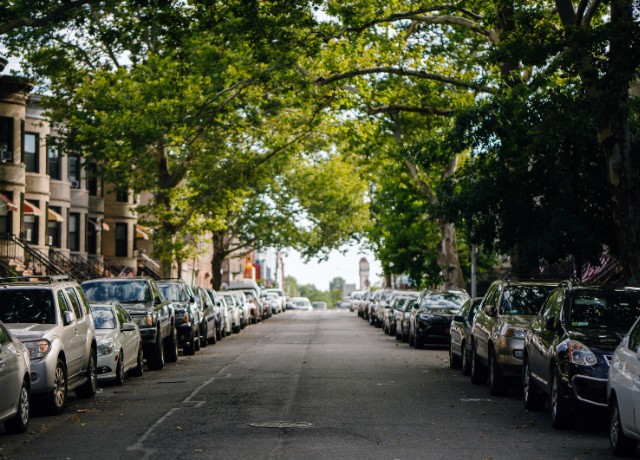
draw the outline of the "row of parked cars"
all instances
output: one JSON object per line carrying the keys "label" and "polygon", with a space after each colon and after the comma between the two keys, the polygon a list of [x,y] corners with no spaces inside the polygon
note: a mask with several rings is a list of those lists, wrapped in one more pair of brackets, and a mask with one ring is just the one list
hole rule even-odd
{"label": "row of parked cars", "polygon": [[261,291],[256,286],[243,284],[232,286],[227,291],[191,287],[181,279],[154,279],[143,277],[124,277],[93,279],[80,284],[67,277],[17,277],[0,279],[0,419],[9,433],[22,433],[28,428],[30,403],[41,405],[48,413],[59,414],[65,410],[68,392],[73,391],[81,399],[95,396],[99,382],[122,385],[126,376],[143,376],[145,364],[149,370],[161,370],[167,362],[177,362],[180,348],[184,355],[193,355],[200,349],[244,328],[285,310],[285,299],[279,289]]}
{"label": "row of parked cars", "polygon": [[461,291],[445,292],[428,290],[423,292],[385,290],[352,293],[349,308],[373,325],[417,348],[427,343],[448,343],[450,366],[469,376],[473,384],[488,384],[490,395],[499,396],[513,389],[522,393],[523,405],[526,410],[543,410],[548,404],[552,426],[563,429],[572,425],[578,414],[607,416],[609,421],[609,440],[614,455],[634,455],[640,440],[640,288],[628,287],[585,285],[571,280],[561,281],[522,280],[505,278],[493,282],[483,298],[471,298]]}

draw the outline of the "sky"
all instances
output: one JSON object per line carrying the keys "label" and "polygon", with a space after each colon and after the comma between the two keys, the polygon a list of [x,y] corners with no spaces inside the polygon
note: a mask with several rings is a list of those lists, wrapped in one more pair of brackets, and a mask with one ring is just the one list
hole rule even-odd
{"label": "sky", "polygon": [[369,279],[372,285],[376,284],[381,278],[381,266],[371,252],[363,251],[356,247],[349,247],[344,255],[335,250],[331,252],[328,260],[322,262],[312,259],[308,264],[304,264],[298,252],[290,252],[284,261],[285,276],[294,276],[300,285],[313,284],[320,290],[329,290],[329,282],[336,277],[343,277],[348,284],[355,284],[359,290],[359,262],[362,257],[366,257],[370,264]]}

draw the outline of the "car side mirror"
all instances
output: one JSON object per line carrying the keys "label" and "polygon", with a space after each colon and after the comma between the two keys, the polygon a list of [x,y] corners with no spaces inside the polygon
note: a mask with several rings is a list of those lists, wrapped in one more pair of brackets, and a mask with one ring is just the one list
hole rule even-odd
{"label": "car side mirror", "polygon": [[459,315],[455,315],[453,318],[454,321],[458,322],[463,323],[465,322],[465,318],[463,316]]}
{"label": "car side mirror", "polygon": [[160,296],[156,296],[154,300],[155,305],[156,304],[158,304],[162,303],[162,300]]}
{"label": "car side mirror", "polygon": [[549,316],[545,318],[545,329],[551,331],[555,330],[555,319],[553,316]]}
{"label": "car side mirror", "polygon": [[74,321],[75,317],[72,312],[68,311],[65,311],[63,314],[63,325],[67,326],[71,324]]}
{"label": "car side mirror", "polygon": [[483,307],[483,311],[488,315],[493,317],[494,315],[495,317],[495,310],[493,306],[491,305],[486,305]]}
{"label": "car side mirror", "polygon": [[637,348],[637,354],[636,352],[638,360],[640,360],[640,347]]}
{"label": "car side mirror", "polygon": [[135,331],[136,328],[134,324],[129,322],[124,322],[121,327],[121,331],[124,332]]}

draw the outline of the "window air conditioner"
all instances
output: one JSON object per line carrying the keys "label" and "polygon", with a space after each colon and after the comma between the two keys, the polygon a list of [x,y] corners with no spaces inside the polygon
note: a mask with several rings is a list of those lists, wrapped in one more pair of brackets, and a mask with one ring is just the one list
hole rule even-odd
{"label": "window air conditioner", "polygon": [[71,188],[80,188],[80,181],[78,180],[71,180]]}
{"label": "window air conditioner", "polygon": [[53,236],[49,235],[48,237],[47,235],[47,245],[49,245],[49,246],[53,245]]}
{"label": "window air conditioner", "polygon": [[31,241],[32,237],[32,229],[28,228],[30,229],[26,229],[25,234],[25,240],[27,241]]}

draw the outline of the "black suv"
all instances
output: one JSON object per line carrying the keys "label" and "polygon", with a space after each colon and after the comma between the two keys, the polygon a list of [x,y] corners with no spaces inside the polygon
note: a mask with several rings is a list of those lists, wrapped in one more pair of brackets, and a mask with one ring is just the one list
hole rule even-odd
{"label": "black suv", "polygon": [[555,428],[565,427],[572,421],[573,411],[577,406],[599,408],[603,411],[607,409],[607,383],[611,358],[616,348],[633,323],[640,315],[640,288],[617,288],[601,286],[585,286],[566,281],[551,293],[535,318],[525,339],[524,360],[522,377],[524,388],[523,392],[525,407],[530,410],[542,409],[548,396],[550,402],[552,423]]}
{"label": "black suv", "polygon": [[178,332],[178,343],[180,348],[182,348],[185,355],[192,355],[201,348],[201,312],[196,300],[194,293],[184,280],[176,278],[157,280],[158,286],[165,298],[171,301],[175,309],[176,321],[176,325]]}
{"label": "black suv", "polygon": [[129,277],[125,278],[103,278],[82,282],[82,287],[90,302],[101,303],[112,301],[119,301],[138,325],[142,339],[144,356],[150,370],[158,370],[163,368],[165,362],[176,362],[178,358],[176,323],[176,317],[172,304],[161,293],[153,279],[145,277]]}

